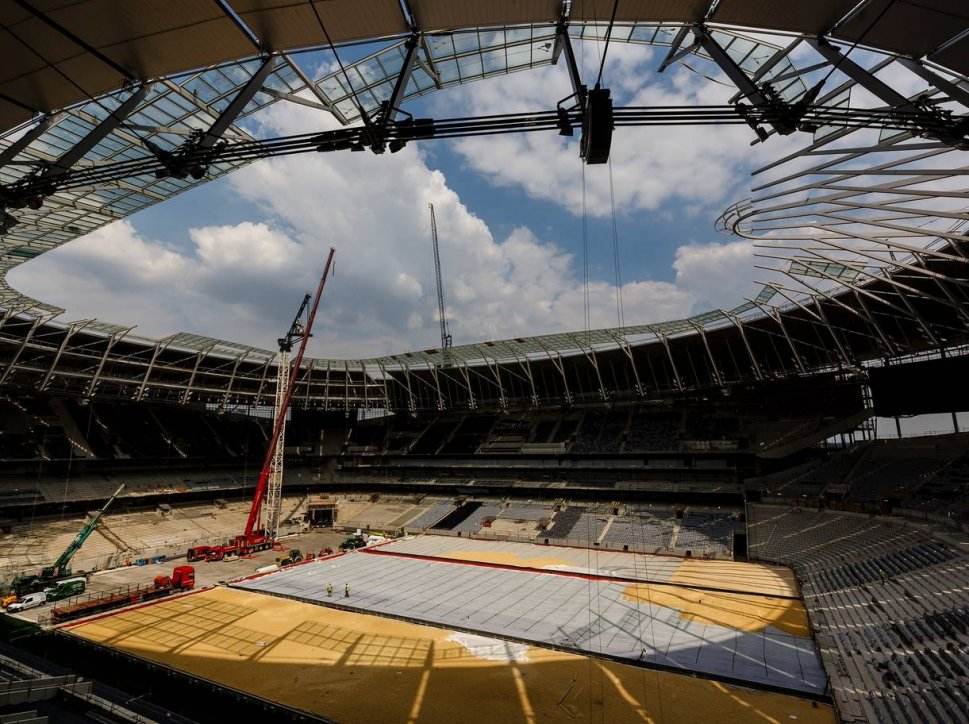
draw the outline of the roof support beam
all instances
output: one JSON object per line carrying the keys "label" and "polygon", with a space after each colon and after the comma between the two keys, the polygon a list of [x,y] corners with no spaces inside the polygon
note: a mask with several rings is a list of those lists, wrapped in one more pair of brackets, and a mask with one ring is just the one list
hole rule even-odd
{"label": "roof support beam", "polygon": [[587,97],[587,86],[582,84],[579,70],[570,38],[567,20],[561,19],[557,26],[552,61],[556,65],[559,55],[565,55],[566,67],[572,87],[573,93],[577,100],[579,106],[584,108]]}
{"label": "roof support beam", "polygon": [[136,90],[117,108],[69,150],[56,160],[46,172],[39,175],[44,179],[54,181],[69,170],[89,152],[112,132],[119,128],[126,118],[134,112],[147,95],[153,84],[144,83]]}
{"label": "roof support beam", "polygon": [[60,360],[71,339],[75,334],[94,320],[82,320],[73,323],[66,329],[64,337],[44,378],[38,387],[41,392],[48,388],[56,367]]}
{"label": "roof support beam", "polygon": [[530,367],[530,362],[526,355],[519,358],[516,354],[516,360],[523,371],[529,384],[531,394],[530,401],[533,406],[538,406],[540,402],[533,374]]}
{"label": "roof support beam", "polygon": [[0,379],[0,385],[3,385],[7,380],[9,376],[14,370],[21,356],[37,330],[41,324],[47,321],[43,316],[35,317],[22,341],[13,357]]}
{"label": "roof support beam", "polygon": [[582,351],[584,355],[591,364],[596,374],[600,397],[604,402],[608,401],[609,397],[603,382],[595,352],[595,350],[591,347],[581,347]]}
{"label": "roof support beam", "polygon": [[190,175],[197,180],[203,178],[207,173],[211,155],[226,133],[265,82],[274,69],[276,62],[276,56],[268,56],[207,130],[202,132],[198,137],[189,140],[175,151],[169,151],[161,148],[146,138],[143,143],[164,167],[155,173],[160,178],[171,176],[182,179]]}
{"label": "roof support beam", "polygon": [[690,31],[689,26],[682,26],[679,30],[671,43],[669,51],[667,55],[657,69],[657,72],[662,73],[671,65],[686,56],[695,52],[698,46],[697,41],[681,49],[683,43]]}
{"label": "roof support beam", "polygon": [[330,391],[329,393],[330,386],[331,360],[327,360],[324,378],[323,394],[324,398],[324,410],[329,410],[330,396]]}
{"label": "roof support beam", "polygon": [[[306,75],[302,69],[289,55],[284,53],[280,56],[289,67],[306,86],[318,101],[322,105],[344,126],[348,125],[349,121],[330,99],[322,93],[313,81]],[[279,93],[277,90],[273,93]]]}
{"label": "roof support beam", "polygon": [[683,390],[682,379],[677,368],[667,336],[656,328],[652,327],[652,331],[659,338],[667,353],[673,375],[673,386],[675,390]]}
{"label": "roof support beam", "polygon": [[439,379],[438,366],[428,362],[427,365],[433,381],[437,397],[436,407],[438,411],[442,411],[446,409],[446,405]]}
{"label": "roof support beam", "polygon": [[10,188],[0,189],[0,199],[7,195],[5,205],[10,208],[22,208],[26,206],[38,210],[43,204],[43,199],[57,191],[57,180],[64,175],[88,153],[111,133],[120,127],[126,118],[141,104],[151,87],[151,83],[144,83],[113,111],[70,149],[34,176],[25,176],[21,181],[30,181],[32,187],[39,182],[40,191],[28,191],[25,198],[17,196],[15,186],[11,197]]}
{"label": "roof support beam", "polygon": [[366,113],[362,113],[362,120],[366,128],[364,132],[365,142],[374,154],[382,154],[389,148],[392,154],[400,150],[406,145],[406,141],[395,138],[388,143],[386,136],[389,126],[396,121],[409,82],[415,65],[418,59],[419,38],[418,34],[412,34],[404,43],[405,53],[403,62],[389,100],[382,101],[374,119],[369,118]]}
{"label": "roof support beam", "polygon": [[747,338],[743,323],[734,315],[724,312],[722,313],[729,318],[738,330],[751,362],[751,367],[757,380],[762,381],[764,376],[759,363]]}
{"label": "roof support beam", "polygon": [[904,96],[848,57],[841,49],[833,45],[825,39],[819,38],[810,38],[806,41],[823,57],[832,65],[837,67],[839,71],[883,101],[887,105],[893,109],[917,112],[922,110]]}
{"label": "roof support beam", "polygon": [[723,385],[723,377],[719,369],[715,358],[712,353],[704,328],[700,325],[694,322],[690,322],[699,335],[702,341],[709,362],[714,384],[719,385]]}
{"label": "roof support beam", "polygon": [[13,142],[0,153],[0,168],[4,167],[12,161],[33,142],[66,115],[62,112],[44,116],[37,124],[21,137]]}
{"label": "roof support beam", "polygon": [[262,405],[263,390],[264,391],[271,367],[275,364],[275,356],[268,358],[263,368],[263,369],[259,385],[253,403],[256,407]]}
{"label": "roof support beam", "polygon": [[85,397],[91,397],[97,389],[102,371],[113,348],[132,328],[127,328],[113,333],[107,341],[104,352],[95,371],[85,387],[83,393]]}
{"label": "roof support beam", "polygon": [[776,323],[785,338],[792,353],[794,362],[801,373],[806,371],[805,365],[801,356],[788,331],[783,319],[784,315],[774,307],[769,309],[754,299],[746,299],[758,307],[761,311]]}
{"label": "roof support beam", "polygon": [[550,361],[561,376],[567,404],[571,404],[574,400],[568,385],[568,380],[564,368],[564,363],[560,352],[546,347],[545,350]]}
{"label": "roof support beam", "polygon": [[212,350],[212,345],[206,348],[201,349],[197,352],[195,362],[191,373],[182,395],[181,404],[185,404],[191,399],[192,389],[198,371],[202,361]]}
{"label": "roof support beam", "polygon": [[228,404],[239,367],[247,354],[246,352],[235,360],[226,389],[218,408],[220,412],[224,411]]}
{"label": "roof support beam", "polygon": [[[767,107],[778,111],[774,115],[779,117],[771,121],[770,125],[778,134],[789,135],[795,131],[799,122],[798,113],[803,114],[803,110],[792,107],[782,101],[769,84],[762,88],[751,80],[739,65],[713,37],[709,30],[704,25],[698,24],[691,27],[695,40],[695,44],[703,49],[728,77],[740,91],[740,99],[749,101],[754,107]],[[748,120],[749,124],[761,141],[766,140],[768,133],[755,122]],[[737,109],[742,111],[746,106],[739,105]],[[784,114],[785,109],[789,114]]]}
{"label": "roof support beam", "polygon": [[265,52],[264,43],[249,26],[245,24],[235,11],[226,0],[216,0],[217,4],[223,12],[252,44],[259,53]]}
{"label": "roof support beam", "polygon": [[611,335],[625,355],[632,371],[635,382],[635,387],[638,397],[646,397],[645,388],[640,379],[631,347],[627,339],[620,334],[611,334]]}
{"label": "roof support beam", "polygon": [[501,365],[499,360],[483,352],[482,357],[487,365],[490,372],[494,378],[498,390],[499,398],[499,405],[501,409],[507,410],[507,400],[501,378]]}
{"label": "roof support beam", "polygon": [[[850,263],[845,260],[838,260],[817,252],[812,252],[813,255],[833,264],[840,264],[874,280],[888,283],[895,288],[896,295],[901,298],[908,311],[908,315],[921,326],[926,336],[934,342],[937,346],[941,346],[934,332],[914,308],[905,292],[919,295],[936,302],[947,305],[947,301],[921,291],[902,283],[888,275],[875,274],[867,270],[864,265]],[[895,311],[904,314],[903,310],[877,296],[873,297],[891,305]],[[856,294],[860,291],[860,287],[856,287],[849,282],[845,282],[854,289]]]}
{"label": "roof support beam", "polygon": [[405,365],[403,368],[406,386],[408,402],[408,408],[410,412],[414,413],[417,409],[416,400],[413,393],[411,382],[410,367]]}
{"label": "roof support beam", "polygon": [[911,58],[898,58],[897,62],[910,71],[932,85],[951,99],[969,108],[969,91],[953,82],[944,78],[925,66],[921,61]]}
{"label": "roof support beam", "polygon": [[153,371],[157,360],[162,351],[168,346],[168,342],[160,339],[156,344],[153,353],[139,387],[134,397],[134,401],[140,401],[144,399],[148,381]]}

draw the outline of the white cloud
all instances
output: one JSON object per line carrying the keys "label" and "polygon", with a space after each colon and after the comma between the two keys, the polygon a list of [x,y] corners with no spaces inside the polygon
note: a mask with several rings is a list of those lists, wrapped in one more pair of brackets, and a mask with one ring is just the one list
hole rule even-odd
{"label": "white cloud", "polygon": [[[741,171],[779,152],[777,140],[750,148],[753,132],[745,125],[726,126],[618,127],[613,134],[611,160],[615,205],[618,212],[655,211],[672,203],[687,203],[708,210],[718,208],[746,189]],[[498,185],[522,188],[531,197],[558,203],[569,212],[580,217],[583,205],[583,175],[588,213],[598,216],[610,216],[612,207],[608,167],[604,166],[582,166],[578,156],[579,128],[572,139],[547,132],[458,139],[452,143],[470,167]],[[659,77],[653,71],[653,50],[633,45],[615,45],[610,48],[603,83],[612,87],[615,106],[695,106],[724,104],[734,91],[676,66]],[[454,89],[436,100],[438,115],[454,115],[454,104],[478,115],[547,110],[572,92],[564,64]],[[585,72],[587,79],[595,79],[591,65]]]}
{"label": "white cloud", "polygon": [[[186,237],[183,247],[139,235],[136,220],[114,224],[13,271],[10,282],[28,294],[67,308],[71,318],[94,316],[111,321],[140,324],[139,332],[158,337],[182,330],[269,348],[289,323],[304,291],[315,287],[329,245],[338,248],[335,276],[329,281],[310,352],[323,357],[361,357],[438,346],[438,333],[428,203],[434,203],[440,237],[448,312],[455,343],[582,329],[588,293],[591,327],[617,325],[616,287],[595,279],[585,288],[575,259],[552,239],[540,238],[534,230],[519,226],[500,239],[462,202],[442,173],[431,168],[418,148],[411,146],[397,154],[337,153],[285,157],[261,161],[235,173],[227,183],[261,221],[172,230]],[[614,147],[614,177],[620,209],[662,208],[671,214],[670,199],[689,199],[694,213],[702,213],[731,187],[733,165],[745,157],[749,131],[728,130],[697,136],[674,129],[668,133],[652,130],[618,135]],[[628,280],[621,289],[626,324],[654,322],[684,316],[707,303],[728,308],[749,292],[749,243],[682,246],[675,257],[675,281]],[[468,164],[497,183],[522,184],[530,195],[559,198],[573,212],[582,167],[559,136],[536,134],[479,141],[468,147]],[[641,85],[635,75],[641,59],[613,49],[607,68],[623,68],[624,92],[635,93],[634,103],[711,102],[693,77],[681,76],[673,90]],[[472,112],[487,112],[497,87],[513,108],[533,101],[539,85],[554,100],[561,89],[543,85],[552,77],[521,74],[502,86],[477,85],[482,97],[465,99]],[[326,123],[318,112],[288,104],[276,104],[257,121],[256,136],[278,136],[320,129]],[[601,168],[589,169],[591,205],[598,214],[608,202],[608,181]]]}

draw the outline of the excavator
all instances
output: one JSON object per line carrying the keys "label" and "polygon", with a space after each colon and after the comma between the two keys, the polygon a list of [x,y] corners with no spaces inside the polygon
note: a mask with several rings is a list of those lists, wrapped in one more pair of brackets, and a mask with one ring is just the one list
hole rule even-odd
{"label": "excavator", "polygon": [[123,482],[104,505],[78,533],[66,549],[51,566],[44,567],[39,574],[26,574],[15,577],[10,585],[12,592],[18,597],[28,593],[41,590],[52,582],[72,576],[70,561],[91,534],[97,527],[102,517],[117,497],[126,488]]}
{"label": "excavator", "polygon": [[[276,543],[281,499],[283,452],[283,437],[288,409],[301,369],[301,365],[327,278],[329,277],[335,251],[331,248],[311,307],[310,294],[306,295],[287,334],[278,340],[280,356],[278,363],[276,417],[255,491],[244,532],[232,538],[226,543],[198,546],[188,549],[186,557],[188,562],[203,561],[220,561],[236,556],[246,556],[253,552],[268,550]],[[290,376],[289,355],[297,339],[299,345]],[[266,526],[260,525],[264,501],[267,515]],[[301,317],[308,311],[304,325]]]}

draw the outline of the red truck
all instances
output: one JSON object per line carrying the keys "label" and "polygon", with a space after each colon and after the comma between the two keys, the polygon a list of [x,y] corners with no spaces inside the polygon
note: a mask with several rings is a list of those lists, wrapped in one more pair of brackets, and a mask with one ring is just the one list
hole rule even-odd
{"label": "red truck", "polygon": [[175,567],[171,575],[160,575],[155,577],[153,583],[129,587],[111,592],[102,592],[69,599],[65,605],[54,608],[51,612],[51,623],[56,624],[137,603],[154,600],[179,592],[191,590],[195,588],[195,569],[191,566],[184,565]]}
{"label": "red truck", "polygon": [[258,532],[252,534],[236,536],[225,544],[215,545],[205,545],[189,548],[186,555],[186,559],[190,563],[201,561],[221,561],[234,555],[243,556],[260,551],[269,550],[272,546],[272,540]]}

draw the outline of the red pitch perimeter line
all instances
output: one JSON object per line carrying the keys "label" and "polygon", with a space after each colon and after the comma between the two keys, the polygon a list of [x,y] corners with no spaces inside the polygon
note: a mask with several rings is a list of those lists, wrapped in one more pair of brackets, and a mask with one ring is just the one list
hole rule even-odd
{"label": "red pitch perimeter line", "polygon": [[360,548],[358,552],[381,556],[393,556],[418,560],[427,560],[445,563],[474,566],[497,569],[545,574],[576,578],[584,580],[664,586],[714,592],[736,594],[760,597],[800,601],[800,596],[747,591],[730,588],[644,579],[602,575],[533,567],[450,558],[381,550],[370,548]]}

